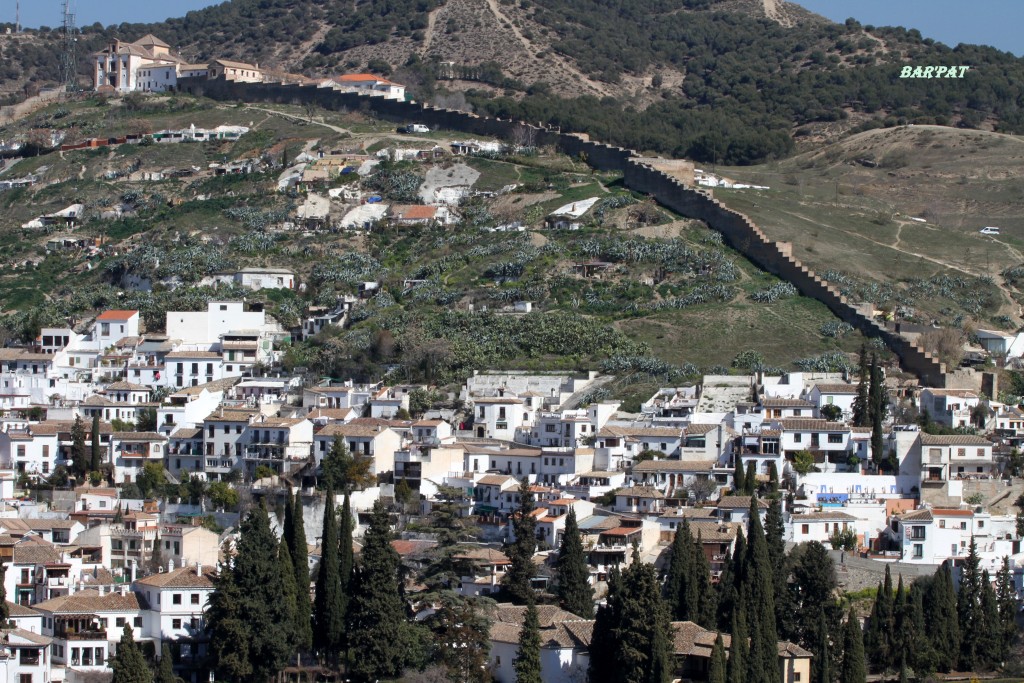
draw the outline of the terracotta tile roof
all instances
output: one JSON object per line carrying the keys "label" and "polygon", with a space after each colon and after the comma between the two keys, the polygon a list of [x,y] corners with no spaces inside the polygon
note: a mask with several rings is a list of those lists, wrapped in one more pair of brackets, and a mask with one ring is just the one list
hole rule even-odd
{"label": "terracotta tile roof", "polygon": [[55,614],[92,614],[102,612],[119,612],[137,610],[141,608],[138,599],[134,592],[128,590],[124,596],[118,592],[106,593],[101,596],[97,590],[88,589],[69,595],[55,598],[35,604],[34,609]]}
{"label": "terracotta tile roof", "polygon": [[926,391],[935,396],[946,396],[960,398],[979,398],[977,393],[968,390],[950,389],[946,389],[924,388],[922,392]]}
{"label": "terracotta tile roof", "polygon": [[709,433],[717,430],[720,425],[716,424],[689,424],[684,430],[686,435],[700,435]]}
{"label": "terracotta tile roof", "polygon": [[767,397],[761,400],[761,405],[764,407],[787,408],[813,408],[815,404],[811,402],[802,399],[780,398]]}
{"label": "terracotta tile roof", "polygon": [[210,566],[204,566],[201,574],[197,574],[195,567],[181,567],[169,572],[155,574],[136,580],[136,584],[157,588],[214,588],[215,567]]}
{"label": "terracotta tile roof", "polygon": [[394,217],[400,220],[430,220],[435,218],[437,211],[437,206],[413,205],[392,206],[392,213]]}
{"label": "terracotta tile roof", "polygon": [[217,352],[207,351],[182,351],[174,351],[166,354],[165,358],[170,359],[182,358],[189,359],[218,359],[222,358],[222,354]]}
{"label": "terracotta tile roof", "polygon": [[914,521],[929,522],[934,520],[930,509],[920,509],[918,510],[910,511],[897,516],[901,521],[908,522]]}
{"label": "terracotta tile roof", "polygon": [[205,418],[203,422],[242,422],[249,423],[257,413],[256,411],[244,410],[230,410],[218,409]]}
{"label": "terracotta tile roof", "polygon": [[819,383],[814,385],[820,394],[857,394],[857,385],[853,384],[839,383]]}
{"label": "terracotta tile roof", "polygon": [[97,317],[96,321],[124,321],[139,314],[138,310],[108,310]]}
{"label": "terracotta tile roof", "polygon": [[490,548],[476,548],[464,551],[453,555],[451,559],[462,560],[485,564],[510,564],[511,560],[503,552]]}
{"label": "terracotta tile roof", "polygon": [[[184,388],[174,392],[171,396],[197,395],[205,391],[213,392],[226,390],[232,387],[240,381],[242,377],[230,377],[191,387]],[[213,356],[219,357],[218,353]]]}
{"label": "terracotta tile roof", "polygon": [[803,521],[857,521],[856,517],[845,512],[836,510],[836,511],[823,510],[818,512],[812,512],[792,515],[791,520],[794,524]]}
{"label": "terracotta tile roof", "polygon": [[641,486],[619,488],[616,492],[616,496],[627,496],[657,499],[664,499],[665,495],[653,487]]}
{"label": "terracotta tile roof", "polygon": [[809,418],[809,419],[798,418],[778,420],[784,430],[791,431],[849,431],[849,426],[841,422],[830,422],[824,419]]}
{"label": "terracotta tile roof", "polygon": [[468,401],[474,404],[496,404],[513,405],[522,404],[523,399],[515,396],[504,396],[502,397],[471,397]]}
{"label": "terracotta tile roof", "polygon": [[694,538],[698,538],[703,542],[728,542],[735,538],[738,532],[740,525],[739,523],[721,523],[696,520],[689,522],[691,533]]}
{"label": "terracotta tile roof", "polygon": [[8,612],[11,617],[32,617],[41,616],[41,614],[34,610],[20,604],[9,601],[6,601]]}
{"label": "terracotta tile roof", "polygon": [[163,435],[156,432],[115,432],[111,438],[119,441],[140,442],[164,442],[168,439]]}
{"label": "terracotta tile roof", "polygon": [[638,463],[633,466],[633,472],[710,472],[714,465],[714,461],[700,461],[684,460],[664,459],[658,460],[652,459]]}
{"label": "terracotta tile roof", "polygon": [[375,426],[350,423],[346,424],[329,424],[323,427],[317,434],[318,437],[335,437],[333,436],[368,438],[373,438],[383,433],[388,427]]}
{"label": "terracotta tile roof", "polygon": [[[751,501],[751,496],[724,496],[717,502],[716,507],[722,509],[749,509]],[[769,507],[767,502],[762,499],[758,499],[758,508],[765,509]]]}
{"label": "terracotta tile roof", "polygon": [[437,547],[437,542],[432,540],[409,540],[397,539],[390,542],[393,549],[398,553],[400,557],[406,557],[420,554],[433,548]]}
{"label": "terracotta tile roof", "polygon": [[330,420],[344,420],[350,416],[353,412],[352,408],[331,409],[325,408],[315,408],[307,414],[307,418],[311,420],[318,418],[326,418]]}
{"label": "terracotta tile roof", "polygon": [[125,381],[119,381],[108,385],[105,387],[106,391],[125,391],[150,392],[152,388],[141,385]]}
{"label": "terracotta tile roof", "polygon": [[475,485],[501,486],[510,480],[516,484],[516,488],[518,488],[518,481],[510,475],[500,475],[493,474],[489,475],[486,475],[477,481]]}
{"label": "terracotta tile roof", "polygon": [[932,510],[933,516],[944,517],[954,516],[955,517],[973,517],[974,513],[970,510],[942,508],[933,508]]}
{"label": "terracotta tile roof", "polygon": [[921,445],[950,446],[992,446],[992,442],[980,436],[963,434],[943,435],[936,435],[921,433]]}
{"label": "terracotta tile roof", "polygon": [[38,565],[59,562],[61,558],[61,553],[56,546],[41,539],[33,537],[28,537],[13,546],[12,562],[18,564],[33,564]]}
{"label": "terracotta tile roof", "polygon": [[2,631],[3,635],[3,641],[7,646],[15,648],[22,646],[47,646],[54,642],[52,638],[45,636],[19,628],[5,629]]}

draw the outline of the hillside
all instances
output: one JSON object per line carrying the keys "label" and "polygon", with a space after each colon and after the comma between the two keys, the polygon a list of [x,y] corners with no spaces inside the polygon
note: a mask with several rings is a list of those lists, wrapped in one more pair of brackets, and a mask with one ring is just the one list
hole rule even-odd
{"label": "hillside", "polygon": [[[704,368],[726,373],[729,367],[841,367],[862,338],[837,322],[824,306],[803,297],[746,261],[704,225],[675,216],[622,188],[620,176],[594,172],[575,160],[552,153],[446,158],[433,162],[391,162],[365,177],[349,174],[342,185],[380,194],[386,203],[416,201],[427,188],[468,182],[479,194],[458,207],[460,221],[442,228],[377,226],[368,233],[286,229],[306,200],[305,192],[276,192],[281,158],[295,159],[302,150],[351,150],[353,154],[425,144],[449,145],[451,133],[436,132],[414,138],[394,135],[394,126],[356,113],[317,112],[313,121],[301,107],[235,106],[178,96],[108,102],[97,99],[50,106],[7,132],[29,132],[47,121],[109,137],[134,130],[229,124],[252,128],[236,142],[127,145],[47,154],[20,160],[0,179],[34,172],[42,176],[37,186],[0,193],[0,245],[4,250],[0,307],[7,336],[33,338],[40,326],[85,319],[104,306],[138,307],[150,332],[161,329],[165,311],[200,307],[212,297],[240,296],[261,303],[287,327],[295,326],[313,306],[333,306],[342,295],[356,295],[361,281],[380,280],[381,293],[359,304],[348,325],[289,348],[285,362],[331,376],[377,376],[395,362],[407,376],[454,379],[480,367],[567,369],[600,367],[629,378],[624,394],[647,391],[651,384],[679,381]],[[251,265],[293,268],[303,285],[302,290],[254,293],[206,286],[205,277]],[[73,233],[25,230],[17,227],[34,216],[58,210],[73,202],[86,204],[86,223]],[[590,198],[599,200],[579,231],[544,229],[544,217],[558,206]],[[208,164],[247,158],[262,161],[261,173],[215,176]],[[99,250],[46,247],[59,236],[99,239]],[[189,177],[145,180],[146,172],[196,168]],[[154,279],[152,292],[125,288],[131,276]],[[510,305],[522,300],[533,302],[533,313],[516,315]],[[496,225],[523,223],[523,231],[496,231]],[[121,216],[103,215],[119,206]]]}
{"label": "hillside", "polygon": [[[834,24],[781,0],[614,0],[582,3],[575,0],[366,0],[359,2],[296,0],[234,0],[159,24],[85,28],[80,46],[83,54],[99,48],[109,36],[132,39],[151,32],[161,36],[192,60],[229,57],[314,75],[370,68],[408,84],[414,96],[532,121],[547,121],[629,147],[723,163],[744,164],[792,153],[797,141],[831,138],[853,127],[911,122],[949,124],[1011,132],[1024,130],[1024,114],[1017,105],[1024,92],[1024,61],[990,48],[971,46],[950,48],[903,29]],[[41,85],[56,73],[55,33],[32,36],[0,36],[8,92],[20,92],[27,79]],[[899,65],[906,64],[969,64],[973,69],[964,80],[935,81],[898,79]]]}
{"label": "hillside", "polygon": [[[904,318],[926,324],[934,320],[957,326],[966,321],[985,327],[1017,328],[1024,299],[1017,272],[1024,261],[1024,219],[1019,212],[1024,193],[1024,138],[996,133],[917,125],[861,133],[783,161],[754,167],[717,169],[723,175],[772,188],[757,192],[715,189],[716,197],[753,218],[772,238],[794,242],[795,255],[856,299],[899,309]],[[978,233],[983,226],[1000,226],[1000,236]]]}

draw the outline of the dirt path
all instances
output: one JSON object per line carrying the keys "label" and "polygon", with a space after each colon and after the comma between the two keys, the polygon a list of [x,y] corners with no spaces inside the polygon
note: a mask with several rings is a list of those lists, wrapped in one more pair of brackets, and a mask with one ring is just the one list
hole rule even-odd
{"label": "dirt path", "polygon": [[763,0],[763,5],[766,16],[771,20],[785,27],[792,27],[792,21],[782,9],[781,5],[785,0]]}
{"label": "dirt path", "polygon": [[[535,55],[538,51],[537,47],[528,39],[522,33],[518,27],[501,12],[497,0],[487,0],[487,5],[498,21],[501,26],[506,24],[528,55]],[[560,55],[552,51],[552,55],[557,63],[557,69],[563,73],[567,73],[584,83],[602,96],[613,95],[606,86],[589,78],[582,72],[577,69]]]}
{"label": "dirt path", "polygon": [[288,119],[312,124],[327,128],[338,133],[352,135],[351,131],[334,125],[315,120],[311,120],[304,117],[266,108],[250,105],[246,105],[246,110],[253,110],[279,116]]}
{"label": "dirt path", "polygon": [[435,32],[435,27],[438,14],[445,5],[441,5],[428,13],[428,24],[426,28],[422,51],[424,54],[428,52],[432,44]]}

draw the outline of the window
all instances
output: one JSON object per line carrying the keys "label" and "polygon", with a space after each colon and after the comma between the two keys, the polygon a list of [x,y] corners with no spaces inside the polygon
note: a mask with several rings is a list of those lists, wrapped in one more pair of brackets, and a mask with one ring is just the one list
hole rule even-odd
{"label": "window", "polygon": [[180,593],[174,593],[172,596],[172,604],[177,605],[183,604],[182,603],[182,597]]}
{"label": "window", "polygon": [[984,458],[986,457],[986,453],[984,448],[978,448],[976,454],[978,458]]}
{"label": "window", "polygon": [[939,528],[941,529],[945,529],[946,527],[946,520],[940,518],[939,523]]}
{"label": "window", "polygon": [[660,450],[663,452],[667,452],[667,447],[666,443],[662,442],[661,444],[660,442]]}
{"label": "window", "polygon": [[802,441],[802,436],[804,436],[800,433],[795,433],[794,436],[794,442],[799,443],[803,442]]}
{"label": "window", "polygon": [[804,536],[809,534],[809,524],[802,524],[801,527],[801,532]]}
{"label": "window", "polygon": [[914,544],[913,549],[913,556],[915,559],[919,559],[923,558],[923,544]]}
{"label": "window", "polygon": [[30,673],[23,673],[19,675],[19,683],[33,683],[33,675]]}
{"label": "window", "polygon": [[123,617],[117,617],[115,620],[115,624],[117,628],[122,628],[124,627],[126,623],[126,619]]}
{"label": "window", "polygon": [[843,434],[834,434],[830,433],[828,436],[828,443],[833,444],[841,444],[843,441]]}
{"label": "window", "polygon": [[172,628],[175,629],[179,629],[181,628],[182,620],[180,619],[173,619],[172,622]]}
{"label": "window", "polygon": [[142,616],[138,616],[134,618],[134,627],[142,627]]}
{"label": "window", "polygon": [[912,526],[912,539],[925,539],[925,526]]}
{"label": "window", "polygon": [[958,448],[957,451],[957,456],[960,457],[965,457],[966,455],[966,448]]}
{"label": "window", "polygon": [[192,593],[190,597],[190,603],[193,605],[199,605],[200,603],[200,594],[196,593]]}

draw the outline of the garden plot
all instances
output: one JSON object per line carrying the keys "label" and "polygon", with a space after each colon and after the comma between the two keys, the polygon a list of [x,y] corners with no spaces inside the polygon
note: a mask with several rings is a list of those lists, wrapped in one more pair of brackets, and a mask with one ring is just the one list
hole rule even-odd
{"label": "garden plot", "polygon": [[480,177],[480,172],[462,163],[458,163],[450,167],[435,166],[429,169],[419,191],[419,198],[426,204],[457,204],[461,198],[469,194],[473,186]]}

